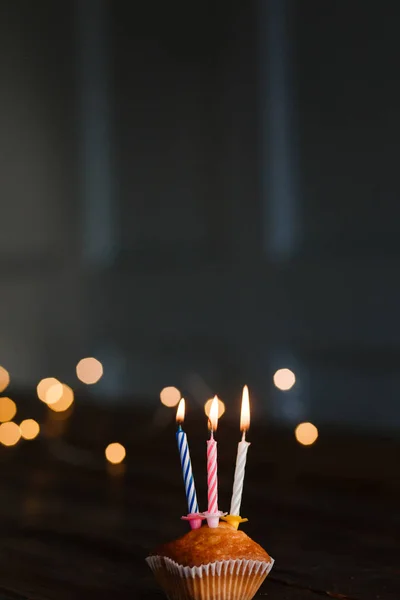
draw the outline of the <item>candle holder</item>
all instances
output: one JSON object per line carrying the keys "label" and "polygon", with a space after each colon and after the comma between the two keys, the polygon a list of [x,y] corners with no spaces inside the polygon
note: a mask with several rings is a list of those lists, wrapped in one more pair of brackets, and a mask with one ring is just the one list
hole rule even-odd
{"label": "candle holder", "polygon": [[202,524],[202,519],[203,521],[206,517],[201,513],[190,513],[186,516],[182,516],[181,519],[189,522],[191,529],[198,529],[200,528]]}
{"label": "candle holder", "polygon": [[231,514],[221,517],[221,518],[237,530],[238,530],[240,524],[248,521],[248,519],[246,518],[242,518],[241,516],[237,515],[232,515]]}
{"label": "candle holder", "polygon": [[211,513],[207,511],[207,512],[202,513],[205,519],[206,518],[207,519],[207,523],[209,528],[217,528],[219,523],[220,518],[228,514],[221,511],[217,511],[213,513]]}

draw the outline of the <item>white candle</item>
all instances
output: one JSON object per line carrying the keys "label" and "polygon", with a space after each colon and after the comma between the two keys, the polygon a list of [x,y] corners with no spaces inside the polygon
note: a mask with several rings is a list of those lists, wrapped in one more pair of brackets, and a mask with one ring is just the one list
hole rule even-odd
{"label": "white candle", "polygon": [[239,516],[243,490],[243,487],[248,448],[250,444],[245,440],[245,436],[250,424],[250,417],[249,398],[248,387],[244,385],[242,399],[241,415],[240,428],[243,433],[242,440],[239,442],[237,456],[235,471],[233,488],[230,511],[230,515],[235,515]]}

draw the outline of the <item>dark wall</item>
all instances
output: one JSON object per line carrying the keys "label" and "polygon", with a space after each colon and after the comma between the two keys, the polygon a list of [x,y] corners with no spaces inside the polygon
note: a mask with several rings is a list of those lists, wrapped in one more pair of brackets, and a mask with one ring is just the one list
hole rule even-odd
{"label": "dark wall", "polygon": [[398,73],[399,43],[397,33],[396,5],[391,3],[361,3],[315,2],[293,2],[293,18],[296,32],[295,57],[297,100],[303,188],[303,213],[305,217],[305,248],[311,255],[318,246],[328,255],[357,255],[363,258],[385,257],[398,254],[399,213],[398,200],[400,186],[397,174],[397,153],[399,149],[400,119],[398,108],[400,97],[400,87]]}
{"label": "dark wall", "polygon": [[[397,367],[400,356],[397,310],[400,298],[397,276],[399,248],[396,155],[399,134],[396,20],[383,5],[327,2],[206,2],[193,8],[182,2],[136,5],[127,2],[41,3],[2,2],[0,30],[2,73],[0,101],[1,208],[0,265],[2,308],[0,315],[0,361],[19,385],[32,387],[41,376],[54,375],[73,382],[75,363],[88,353],[102,358],[106,374],[96,390],[99,395],[112,398],[134,394],[156,396],[162,385],[176,384],[201,401],[207,389],[230,399],[247,381],[261,407],[277,418],[293,421],[303,418],[388,427],[399,425]],[[281,104],[288,107],[288,176],[294,181],[292,198],[298,236],[288,255],[280,262],[268,251],[268,240],[281,199],[267,191],[276,163],[268,117],[273,96],[268,71],[284,48],[286,70]],[[280,365],[294,368],[299,383],[286,395],[273,390],[271,375]],[[283,37],[268,45],[273,8],[280,5],[284,20]]]}

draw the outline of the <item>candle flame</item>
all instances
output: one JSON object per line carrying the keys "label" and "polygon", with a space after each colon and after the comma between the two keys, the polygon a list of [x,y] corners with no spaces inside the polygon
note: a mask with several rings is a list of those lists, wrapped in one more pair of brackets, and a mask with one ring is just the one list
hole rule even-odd
{"label": "candle flame", "polygon": [[177,411],[176,415],[176,419],[177,423],[181,423],[184,421],[185,413],[185,400],[186,399],[182,398],[181,399],[179,402]]}
{"label": "candle flame", "polygon": [[248,430],[250,426],[250,413],[249,396],[249,392],[248,387],[246,384],[243,389],[242,398],[241,412],[240,425],[240,429],[243,433]]}
{"label": "candle flame", "polygon": [[212,431],[216,431],[217,429],[218,424],[219,400],[217,396],[215,396],[212,401],[210,410],[209,419]]}

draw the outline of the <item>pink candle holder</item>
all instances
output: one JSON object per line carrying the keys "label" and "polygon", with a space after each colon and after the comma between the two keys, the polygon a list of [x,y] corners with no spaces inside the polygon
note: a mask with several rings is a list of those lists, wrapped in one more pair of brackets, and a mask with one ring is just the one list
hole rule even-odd
{"label": "pink candle holder", "polygon": [[227,515],[226,511],[225,513],[221,511],[216,511],[215,513],[211,513],[207,511],[203,513],[203,517],[207,519],[207,523],[209,528],[217,528],[219,524],[220,517]]}
{"label": "pink candle holder", "polygon": [[202,524],[202,519],[203,521],[206,517],[201,513],[190,513],[186,516],[182,516],[181,519],[184,520],[189,521],[189,522],[191,529],[198,529],[200,528]]}

